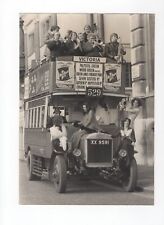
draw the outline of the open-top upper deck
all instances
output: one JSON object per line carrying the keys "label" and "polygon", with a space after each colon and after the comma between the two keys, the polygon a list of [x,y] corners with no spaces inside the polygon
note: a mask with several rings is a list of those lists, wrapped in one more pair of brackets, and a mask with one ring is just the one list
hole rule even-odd
{"label": "open-top upper deck", "polygon": [[71,56],[64,57],[58,57],[55,62],[47,61],[37,66],[30,70],[28,74],[25,78],[25,100],[30,99],[36,96],[47,94],[60,95],[80,95],[97,96],[106,95],[117,96],[121,96],[125,94],[125,79],[126,73],[125,68],[126,64],[118,64],[110,63],[108,58],[100,57]]}

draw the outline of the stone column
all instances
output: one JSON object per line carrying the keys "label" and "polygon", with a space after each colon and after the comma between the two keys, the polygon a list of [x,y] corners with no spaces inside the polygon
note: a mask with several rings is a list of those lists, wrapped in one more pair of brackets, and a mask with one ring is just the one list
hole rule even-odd
{"label": "stone column", "polygon": [[131,54],[132,74],[132,82],[133,80],[132,89],[132,95],[135,96],[140,97],[144,97],[146,92],[145,85],[145,51],[144,28],[144,19],[143,14],[134,14],[130,16],[131,24],[131,28],[130,26],[131,32]]}
{"label": "stone column", "polygon": [[[131,25],[130,23],[131,35],[131,53],[132,75],[132,96],[141,98],[145,97],[146,91],[146,80],[145,73],[146,69],[145,64],[145,47],[144,26],[144,15],[142,14],[132,14],[131,16],[130,14],[130,19]],[[136,145],[136,149],[138,152],[136,155],[136,157],[138,164],[146,164],[146,156],[145,131],[144,110],[142,110],[142,113],[140,114],[140,118],[136,118],[135,123]],[[142,106],[142,109],[146,107]],[[143,100],[143,104],[144,106],[144,102]]]}
{"label": "stone column", "polygon": [[57,22],[57,14],[55,13],[53,14],[51,14],[51,26],[53,25],[55,25],[53,26],[58,25]]}
{"label": "stone column", "polygon": [[103,14],[99,14],[97,15],[97,19],[98,25],[97,23],[98,29],[98,34],[101,40],[104,41],[104,15]]}
{"label": "stone column", "polygon": [[154,163],[154,37],[155,19],[155,15],[153,14],[145,14],[144,17],[144,22],[145,26],[144,32],[145,30],[145,56],[146,60],[145,65],[146,88],[145,106],[146,120],[145,122],[146,126],[146,141],[147,141],[146,145],[147,157],[147,161],[148,165],[153,165]]}
{"label": "stone column", "polygon": [[[152,124],[153,114],[147,111],[153,111],[153,106],[152,102],[147,99],[150,93],[154,86],[153,73],[153,68],[154,70],[153,64],[154,58],[153,46],[154,42],[151,36],[153,36],[154,29],[152,28],[150,33],[150,28],[152,25],[150,19],[150,14],[132,14],[130,16],[131,28],[130,26],[131,32],[131,53],[132,75],[132,96],[142,98],[142,102],[143,104],[142,108],[142,112],[139,119],[138,117],[135,122],[136,124],[136,140],[137,138],[136,146],[138,153],[136,157],[139,164],[149,164],[149,155],[150,149],[153,149],[153,145],[149,146],[149,142],[150,138],[150,135],[153,140],[153,131],[150,132],[151,126],[153,130]],[[151,114],[151,119],[150,117]]]}
{"label": "stone column", "polygon": [[92,28],[93,24],[93,14],[87,14],[87,25],[90,25]]}

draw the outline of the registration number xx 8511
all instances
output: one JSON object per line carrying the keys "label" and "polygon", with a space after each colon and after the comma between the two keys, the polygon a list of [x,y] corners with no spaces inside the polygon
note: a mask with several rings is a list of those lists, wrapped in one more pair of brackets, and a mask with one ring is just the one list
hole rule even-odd
{"label": "registration number xx 8511", "polygon": [[109,145],[110,142],[109,139],[98,139],[100,140],[95,139],[94,140],[90,140],[91,142],[90,141],[91,145]]}

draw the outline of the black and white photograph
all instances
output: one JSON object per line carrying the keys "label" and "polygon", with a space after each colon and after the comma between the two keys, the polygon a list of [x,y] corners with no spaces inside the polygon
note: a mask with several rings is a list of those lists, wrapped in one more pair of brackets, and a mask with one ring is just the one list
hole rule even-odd
{"label": "black and white photograph", "polygon": [[20,100],[22,104],[20,112],[21,121],[20,126],[20,164],[19,203],[25,205],[123,205],[154,205],[154,50],[155,14],[142,14],[78,13],[25,13],[19,15],[20,43]]}
{"label": "black and white photograph", "polygon": [[142,0],[108,1],[104,0],[98,1],[93,0],[85,1],[78,0],[66,2],[65,0],[43,1],[14,1],[6,0],[1,3],[0,25],[1,29],[0,44],[1,71],[0,76],[1,86],[0,90],[1,106],[0,119],[1,129],[0,136],[1,140],[0,175],[0,224],[7,225],[65,224],[70,225],[78,224],[129,225],[133,224],[160,225],[164,222],[163,210],[164,206],[164,184],[162,174],[164,166],[163,136],[164,132],[163,119],[164,112],[163,89],[164,80],[163,71],[164,34],[163,27],[164,16],[163,12],[164,8],[162,0]]}

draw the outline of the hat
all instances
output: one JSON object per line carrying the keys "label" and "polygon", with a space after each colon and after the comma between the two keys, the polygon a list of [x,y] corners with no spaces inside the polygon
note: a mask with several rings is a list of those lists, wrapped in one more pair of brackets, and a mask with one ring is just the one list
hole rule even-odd
{"label": "hat", "polygon": [[63,69],[65,72],[68,71],[68,67],[66,66],[64,67],[58,68],[58,71],[60,74]]}
{"label": "hat", "polygon": [[113,74],[117,73],[116,72],[116,69],[109,69],[111,70],[107,70],[106,73],[108,75],[112,73]]}

